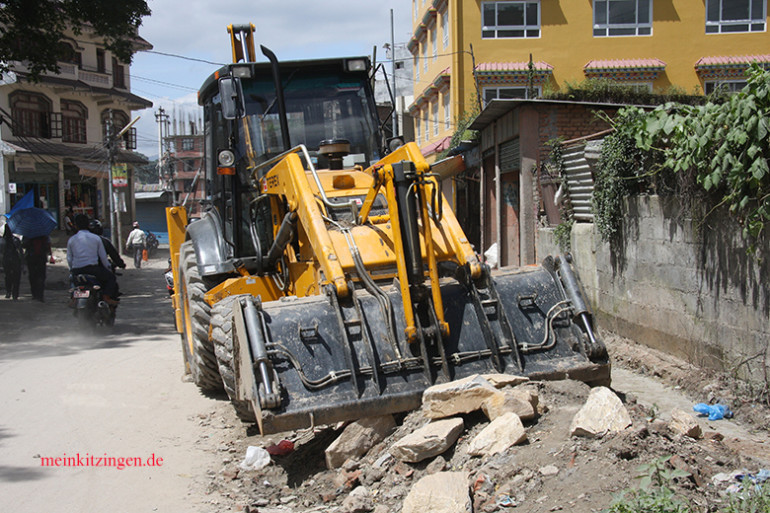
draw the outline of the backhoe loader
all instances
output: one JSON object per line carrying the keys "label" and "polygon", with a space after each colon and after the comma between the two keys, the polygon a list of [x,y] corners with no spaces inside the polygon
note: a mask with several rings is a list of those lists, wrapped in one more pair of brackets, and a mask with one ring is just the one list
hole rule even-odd
{"label": "backhoe loader", "polygon": [[198,92],[204,112],[207,209],[200,219],[189,222],[182,206],[166,209],[174,278],[173,302],[186,364],[196,384],[204,391],[225,390],[241,420],[256,423],[263,434],[415,409],[426,387],[476,374],[509,373],[540,379],[578,379],[592,384],[609,383],[608,353],[594,333],[591,314],[567,254],[546,258],[541,265],[491,271],[478,257],[441,192],[441,180],[464,168],[460,156],[429,165],[416,144],[384,140],[372,89],[372,65],[367,57],[281,62],[264,46],[265,62],[256,62],[252,25],[228,27],[234,60],[211,75]]}

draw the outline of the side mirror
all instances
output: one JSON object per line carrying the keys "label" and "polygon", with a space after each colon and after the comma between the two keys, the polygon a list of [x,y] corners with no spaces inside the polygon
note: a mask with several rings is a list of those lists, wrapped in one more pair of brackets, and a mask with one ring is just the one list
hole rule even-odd
{"label": "side mirror", "polygon": [[237,77],[223,77],[218,80],[222,109],[222,114],[224,118],[230,120],[242,118],[245,114],[244,98],[240,79]]}

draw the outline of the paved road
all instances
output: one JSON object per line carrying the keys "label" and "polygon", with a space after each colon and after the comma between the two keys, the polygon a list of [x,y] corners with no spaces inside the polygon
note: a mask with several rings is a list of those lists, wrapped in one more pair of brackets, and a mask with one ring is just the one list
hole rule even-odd
{"label": "paved road", "polygon": [[[183,381],[180,341],[173,327],[170,306],[162,276],[167,256],[162,254],[141,269],[127,269],[120,281],[124,294],[114,331],[98,336],[80,334],[68,308],[64,263],[50,266],[45,305],[30,300],[28,283],[22,283],[23,298],[17,303],[0,296],[0,502],[0,512],[91,512],[197,511],[205,498],[206,471],[220,465],[214,441],[199,424],[201,416],[221,406],[223,402],[201,396],[194,385]],[[118,469],[120,458],[140,458],[145,467]]]}

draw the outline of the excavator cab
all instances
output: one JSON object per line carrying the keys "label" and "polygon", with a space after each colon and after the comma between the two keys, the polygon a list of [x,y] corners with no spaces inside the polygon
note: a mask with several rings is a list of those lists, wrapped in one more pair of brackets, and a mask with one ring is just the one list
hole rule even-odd
{"label": "excavator cab", "polygon": [[204,111],[208,211],[188,225],[182,208],[167,209],[172,257],[176,262],[174,304],[186,362],[195,382],[204,390],[225,389],[241,419],[257,423],[264,434],[417,408],[423,391],[433,384],[485,373],[508,373],[546,379],[574,378],[598,385],[610,382],[607,352],[594,333],[593,321],[568,255],[548,256],[540,266],[492,271],[479,260],[442,193],[441,179],[464,167],[460,158],[429,164],[413,142],[389,151],[382,137],[371,85],[371,65],[367,57],[281,62],[263,46],[267,62],[254,63],[253,26],[230,27],[234,63],[220,69],[205,81],[198,95]]}

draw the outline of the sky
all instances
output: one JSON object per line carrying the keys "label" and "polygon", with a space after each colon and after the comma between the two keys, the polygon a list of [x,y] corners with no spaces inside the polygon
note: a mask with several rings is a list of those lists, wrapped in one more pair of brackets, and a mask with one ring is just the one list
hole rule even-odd
{"label": "sky", "polygon": [[135,53],[131,66],[131,90],[135,94],[154,103],[152,108],[134,112],[132,117],[141,116],[136,125],[139,152],[154,160],[158,153],[158,127],[155,114],[161,106],[170,116],[180,120],[197,112],[197,90],[206,78],[222,65],[232,61],[227,25],[253,23],[256,27],[254,39],[259,61],[266,60],[258,49],[261,44],[273,51],[279,60],[371,55],[376,45],[377,61],[387,60],[383,45],[391,42],[391,8],[396,45],[405,44],[411,36],[411,0],[327,0],[323,2],[306,0],[257,1],[229,0],[146,0],[153,14],[142,19],[138,34],[153,45],[153,51]]}

